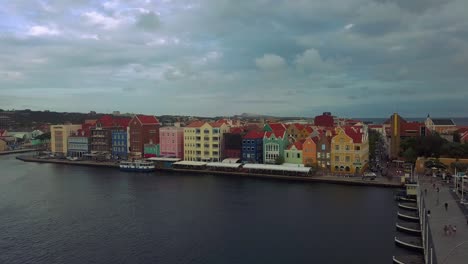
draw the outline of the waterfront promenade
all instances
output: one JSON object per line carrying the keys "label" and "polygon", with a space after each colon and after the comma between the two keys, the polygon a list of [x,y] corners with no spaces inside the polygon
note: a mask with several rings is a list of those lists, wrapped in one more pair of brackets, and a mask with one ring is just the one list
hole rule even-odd
{"label": "waterfront promenade", "polygon": [[[231,176],[266,178],[284,180],[310,182],[319,182],[336,184],[349,185],[372,186],[378,187],[397,188],[403,187],[397,178],[391,179],[383,177],[378,177],[374,180],[364,180],[360,177],[347,177],[326,175],[324,176],[314,176],[306,177],[290,176],[263,174],[259,174],[240,172],[206,170],[184,169],[159,169],[159,170],[190,173],[211,174]],[[27,162],[50,163],[68,165],[81,166],[102,167],[117,168],[119,167],[118,163],[114,162],[79,161],[75,161],[51,159],[40,159],[32,156],[23,155],[16,158],[18,159]]]}
{"label": "waterfront promenade", "polygon": [[[427,208],[430,212],[429,222],[431,229],[431,234],[435,252],[434,256],[438,264],[464,264],[468,263],[468,225],[467,220],[466,207],[463,212],[461,207],[466,205],[459,205],[460,201],[452,192],[453,183],[449,184],[441,181],[435,181],[438,179],[428,176],[420,176],[420,185],[424,200]],[[449,225],[456,226],[456,234],[448,235],[444,233],[444,225]],[[445,203],[448,203],[448,210],[445,209]],[[427,189],[427,195],[423,194],[425,189]],[[432,187],[435,182],[436,188]],[[439,192],[436,191],[438,186]]]}

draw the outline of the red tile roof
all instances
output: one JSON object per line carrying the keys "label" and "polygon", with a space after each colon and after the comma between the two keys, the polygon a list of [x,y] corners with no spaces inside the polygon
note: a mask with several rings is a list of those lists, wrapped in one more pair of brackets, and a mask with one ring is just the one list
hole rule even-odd
{"label": "red tile roof", "polygon": [[278,131],[281,130],[286,130],[286,128],[284,124],[280,123],[270,123],[268,124],[273,131],[278,130]]}
{"label": "red tile roof", "polygon": [[251,131],[249,132],[242,138],[247,139],[259,139],[264,137],[264,132],[255,131]]}
{"label": "red tile roof", "polygon": [[137,115],[137,117],[143,125],[155,124],[159,124],[159,123],[158,119],[154,116],[144,115]]}
{"label": "red tile roof", "polygon": [[272,132],[265,132],[265,136],[269,138],[273,133],[275,137],[280,138],[284,137],[286,130],[275,130]]}
{"label": "red tile roof", "polygon": [[235,127],[230,129],[230,133],[236,134],[240,134],[244,132],[244,129],[240,127]]}
{"label": "red tile roof", "polygon": [[352,127],[346,126],[347,127],[343,127],[346,134],[347,135],[352,138],[353,142],[356,143],[362,143],[362,137],[363,133],[360,132],[360,128],[356,127]]}
{"label": "red tile roof", "polygon": [[227,124],[223,122],[210,122],[212,123],[208,123],[213,127],[220,127],[224,124]]}
{"label": "red tile roof", "polygon": [[372,125],[372,124],[367,126],[370,128],[381,128],[384,126],[382,125],[378,125],[376,124]]}
{"label": "red tile roof", "polygon": [[195,121],[186,126],[187,127],[193,128],[198,127],[200,127],[204,125],[206,123],[203,121]]}

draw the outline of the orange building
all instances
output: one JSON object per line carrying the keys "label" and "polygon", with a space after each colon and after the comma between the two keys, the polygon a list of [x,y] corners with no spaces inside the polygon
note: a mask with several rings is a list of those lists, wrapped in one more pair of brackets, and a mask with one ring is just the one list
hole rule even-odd
{"label": "orange building", "polygon": [[304,142],[302,147],[303,153],[303,162],[304,166],[311,167],[317,164],[317,158],[316,143],[318,139],[319,138],[315,138],[315,142],[313,138],[308,137]]}

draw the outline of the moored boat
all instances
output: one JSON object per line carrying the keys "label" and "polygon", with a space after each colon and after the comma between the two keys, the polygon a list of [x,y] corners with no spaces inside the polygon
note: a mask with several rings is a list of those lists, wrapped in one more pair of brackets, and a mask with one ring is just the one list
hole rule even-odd
{"label": "moored boat", "polygon": [[140,160],[136,160],[132,161],[121,161],[119,165],[120,169],[124,171],[143,172],[150,172],[155,171],[155,167],[154,163],[150,161]]}

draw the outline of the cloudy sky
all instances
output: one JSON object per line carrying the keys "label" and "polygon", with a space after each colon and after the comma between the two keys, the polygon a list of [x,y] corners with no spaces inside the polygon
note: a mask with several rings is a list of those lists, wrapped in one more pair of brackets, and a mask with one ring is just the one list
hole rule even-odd
{"label": "cloudy sky", "polygon": [[224,115],[246,113],[311,116],[326,110],[348,117],[373,117],[388,116],[396,110],[406,116],[468,116],[468,0],[316,0],[81,0],[0,0],[0,109],[46,109],[64,111],[114,111],[168,114]]}

